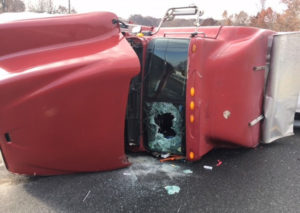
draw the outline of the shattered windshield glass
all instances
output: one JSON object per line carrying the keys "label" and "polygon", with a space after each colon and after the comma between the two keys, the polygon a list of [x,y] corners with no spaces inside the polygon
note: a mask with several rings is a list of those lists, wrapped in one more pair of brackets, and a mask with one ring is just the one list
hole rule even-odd
{"label": "shattered windshield glass", "polygon": [[188,39],[162,39],[153,39],[148,46],[147,53],[147,58],[146,71],[144,85],[145,92],[144,95],[144,124],[146,132],[146,141],[148,148],[152,151],[163,153],[181,154],[184,152],[183,148],[184,148],[183,144],[185,136],[185,99],[187,72],[187,64],[189,41]]}

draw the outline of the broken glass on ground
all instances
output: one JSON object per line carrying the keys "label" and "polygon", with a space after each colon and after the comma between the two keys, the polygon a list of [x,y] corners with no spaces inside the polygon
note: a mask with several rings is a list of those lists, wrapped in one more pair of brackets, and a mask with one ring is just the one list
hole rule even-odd
{"label": "broken glass on ground", "polygon": [[178,186],[172,185],[174,186],[167,186],[163,187],[168,191],[166,192],[170,195],[173,195],[180,192],[180,187]]}
{"label": "broken glass on ground", "polygon": [[188,169],[187,169],[183,171],[183,173],[188,174],[192,174],[194,172],[192,170]]}
{"label": "broken glass on ground", "polygon": [[174,104],[165,102],[154,102],[152,103],[146,103],[146,122],[147,136],[148,146],[151,151],[154,151],[164,153],[181,154],[182,140],[184,135],[184,131],[183,107],[182,105],[175,106]]}

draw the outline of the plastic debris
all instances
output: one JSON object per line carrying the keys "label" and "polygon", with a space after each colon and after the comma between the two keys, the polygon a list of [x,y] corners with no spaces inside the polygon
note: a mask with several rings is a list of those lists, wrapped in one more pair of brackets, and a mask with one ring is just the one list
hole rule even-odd
{"label": "plastic debris", "polygon": [[207,170],[212,170],[214,168],[212,166],[204,165],[203,168]]}
{"label": "plastic debris", "polygon": [[221,160],[217,160],[217,164],[216,165],[217,167],[222,165],[223,162]]}
{"label": "plastic debris", "polygon": [[89,190],[85,197],[84,196],[83,202],[85,202],[85,201],[89,195],[91,191]]}
{"label": "plastic debris", "polygon": [[168,154],[161,154],[161,157],[164,158],[168,158],[170,155],[170,153],[166,153]]}
{"label": "plastic debris", "polygon": [[128,176],[132,175],[130,174],[132,173],[128,173],[124,172],[123,175]]}
{"label": "plastic debris", "polygon": [[183,173],[188,174],[192,174],[194,172],[192,170],[188,169],[187,169],[183,171]]}
{"label": "plastic debris", "polygon": [[178,186],[172,185],[174,186],[169,186],[163,187],[168,191],[166,192],[170,195],[173,195],[180,192],[180,187]]}
{"label": "plastic debris", "polygon": [[146,103],[147,108],[146,106],[145,110],[146,114],[146,119],[148,143],[149,148],[154,151],[165,153],[181,154],[181,145],[184,132],[183,112],[179,111],[183,108],[181,105],[177,106],[171,103],[163,102],[154,102],[152,103]]}
{"label": "plastic debris", "polygon": [[153,152],[151,153],[154,157],[158,158],[162,155],[161,154],[157,152]]}
{"label": "plastic debris", "polygon": [[160,162],[172,161],[185,159],[185,157],[183,156],[173,156],[163,159],[161,159]]}

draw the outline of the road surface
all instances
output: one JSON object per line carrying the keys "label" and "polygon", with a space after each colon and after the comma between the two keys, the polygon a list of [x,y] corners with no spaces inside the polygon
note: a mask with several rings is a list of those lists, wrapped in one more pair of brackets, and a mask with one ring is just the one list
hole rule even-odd
{"label": "road surface", "polygon": [[[215,150],[206,155],[201,161],[194,163],[179,162],[161,163],[156,159],[150,156],[141,154],[137,155],[130,155],[130,160],[134,163],[131,167],[114,171],[93,173],[46,177],[28,177],[11,174],[5,168],[1,158],[0,163],[0,212],[142,212],[282,212],[300,212],[300,133],[298,129],[295,136],[289,137],[269,145],[261,145],[254,149],[225,149]],[[176,186],[180,188],[180,192],[173,195],[167,193],[166,186]],[[213,166],[213,170],[204,170],[203,165]],[[222,161],[222,165],[216,166],[218,160]]]}

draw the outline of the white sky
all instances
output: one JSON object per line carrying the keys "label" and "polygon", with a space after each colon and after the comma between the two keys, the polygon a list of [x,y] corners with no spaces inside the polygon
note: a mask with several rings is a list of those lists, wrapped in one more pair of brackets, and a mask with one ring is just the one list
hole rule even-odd
{"label": "white sky", "polygon": [[[187,6],[191,4],[195,4],[202,10],[205,12],[203,18],[212,17],[217,19],[221,17],[224,10],[226,10],[230,13],[228,14],[237,13],[242,10],[246,11],[248,14],[253,15],[257,13],[260,9],[260,0],[146,0],[80,0],[71,0],[71,5],[75,8],[77,12],[104,11],[109,11],[113,12],[119,16],[123,18],[128,18],[132,14],[140,14],[144,16],[151,16],[161,18],[164,14],[167,9],[171,7],[182,6]],[[284,8],[282,4],[280,4],[280,0],[267,0],[266,7],[271,6],[275,11],[280,11]],[[66,6],[68,5],[68,0],[54,0],[54,3]],[[25,0],[33,3],[39,0]]]}

